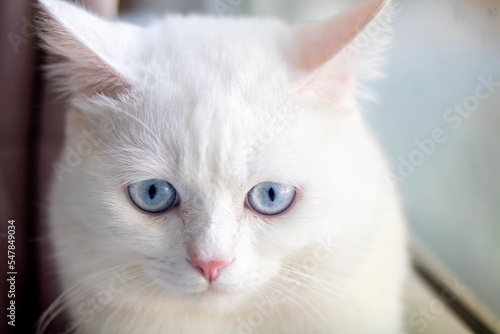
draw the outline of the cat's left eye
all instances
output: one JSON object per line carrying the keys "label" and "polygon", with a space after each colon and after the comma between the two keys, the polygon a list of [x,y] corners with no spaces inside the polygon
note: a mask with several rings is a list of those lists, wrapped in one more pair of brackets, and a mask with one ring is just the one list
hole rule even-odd
{"label": "cat's left eye", "polygon": [[177,201],[177,194],[176,190],[169,182],[158,179],[151,179],[134,183],[128,186],[129,195],[132,201],[137,207],[146,212],[153,213],[159,213],[167,210],[173,206]]}
{"label": "cat's left eye", "polygon": [[255,211],[264,215],[276,215],[281,213],[288,209],[294,201],[296,193],[296,188],[293,186],[275,182],[263,182],[253,187],[247,194],[247,204]]}

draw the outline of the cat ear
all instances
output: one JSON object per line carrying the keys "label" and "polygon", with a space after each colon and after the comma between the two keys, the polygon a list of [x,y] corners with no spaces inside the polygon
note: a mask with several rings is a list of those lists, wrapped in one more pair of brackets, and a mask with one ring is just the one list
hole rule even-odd
{"label": "cat ear", "polygon": [[388,25],[392,14],[389,2],[382,0],[369,0],[362,4],[324,22],[303,25],[295,28],[293,32],[294,38],[297,42],[294,47],[298,49],[293,60],[293,66],[305,74],[299,85],[299,95],[312,98],[319,103],[331,103],[343,98],[353,96],[358,78],[369,79],[378,76],[377,65],[380,60],[380,54],[388,45]]}
{"label": "cat ear", "polygon": [[131,45],[130,41],[140,28],[122,23],[116,23],[104,20],[70,3],[57,0],[41,0],[38,5],[39,9],[37,19],[39,35],[44,48],[52,57],[46,68],[47,73],[54,81],[55,85],[62,89],[64,93],[89,96],[101,94],[112,98],[125,93],[131,88],[131,82],[125,66],[125,58]]}

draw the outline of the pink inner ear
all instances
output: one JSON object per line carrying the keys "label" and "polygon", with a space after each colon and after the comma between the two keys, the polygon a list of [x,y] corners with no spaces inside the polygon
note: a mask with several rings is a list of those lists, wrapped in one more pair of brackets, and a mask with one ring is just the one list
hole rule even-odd
{"label": "pink inner ear", "polygon": [[69,30],[52,14],[48,8],[40,5],[37,19],[39,27],[39,34],[44,43],[42,45],[53,57],[48,59],[52,60],[46,67],[48,73],[53,79],[55,85],[61,86],[63,90],[88,96],[100,94],[110,97],[114,97],[127,92],[131,89],[131,84],[110,64],[103,59],[77,36]]}
{"label": "pink inner ear", "polygon": [[364,29],[380,10],[384,4],[384,0],[370,0],[325,22],[299,27],[298,37],[299,41],[299,55],[297,63],[298,68],[302,70],[313,70],[319,67],[331,59],[337,54]]}
{"label": "pink inner ear", "polygon": [[[121,94],[125,93],[131,89],[131,85],[113,69],[99,59],[95,59],[94,61],[83,62],[74,64],[73,83],[76,91],[81,94],[89,96],[97,94],[102,94],[109,97],[115,97]],[[92,54],[82,55],[82,57],[96,57]],[[89,79],[93,77],[95,79]]]}
{"label": "pink inner ear", "polygon": [[[57,79],[62,79],[65,84],[69,83],[70,87],[77,93],[88,96],[98,94],[102,94],[109,97],[114,97],[120,94],[125,93],[131,89],[131,85],[112,67],[74,37],[60,27],[58,32],[53,34],[59,41],[64,43],[65,49],[61,52],[65,56],[62,58],[55,58],[56,61],[51,64],[47,67]],[[68,78],[66,82],[63,78]]]}

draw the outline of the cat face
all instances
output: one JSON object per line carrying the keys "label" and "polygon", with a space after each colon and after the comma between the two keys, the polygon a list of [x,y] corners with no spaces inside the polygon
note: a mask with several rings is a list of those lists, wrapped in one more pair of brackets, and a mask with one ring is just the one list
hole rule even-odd
{"label": "cat face", "polygon": [[[319,111],[316,117],[308,117],[308,111],[288,102],[292,88],[266,86],[284,95],[265,96],[261,91],[244,99],[240,98],[240,88],[233,91],[207,89],[192,95],[189,106],[185,105],[186,93],[194,91],[177,83],[178,88],[183,94],[158,98],[157,88],[164,84],[158,82],[125,102],[95,101],[77,102],[78,110],[99,110],[99,114],[87,125],[73,136],[69,138],[69,147],[78,147],[83,137],[78,134],[87,130],[99,144],[74,172],[66,175],[64,182],[74,182],[83,198],[72,201],[79,206],[94,208],[92,212],[79,214],[89,235],[96,239],[106,254],[119,258],[131,252],[145,261],[145,268],[149,275],[172,291],[187,296],[194,296],[251,291],[273,277],[287,257],[314,241],[325,230],[323,204],[317,201],[321,186],[325,188],[324,170],[339,169],[308,148],[328,148],[328,131],[337,129],[347,118]],[[210,277],[196,263],[229,261]],[[336,194],[322,193],[326,201],[338,202]],[[209,77],[203,79],[208,87],[214,78]],[[177,77],[169,76],[175,84]]]}
{"label": "cat face", "polygon": [[358,64],[350,62],[357,51],[341,57],[339,53],[373,17],[380,7],[381,1],[371,1],[369,5],[337,20],[294,28],[272,21],[191,17],[171,17],[145,28],[103,21],[71,5],[52,0],[42,2],[42,37],[49,51],[60,58],[47,69],[73,98],[68,116],[66,152],[87,145],[88,149],[82,161],[60,177],[66,188],[66,211],[79,222],[83,237],[102,253],[103,259],[115,263],[139,262],[151,279],[173,293],[194,298],[246,293],[266,284],[302,250],[319,245],[323,239],[339,241],[354,236],[366,238],[368,207],[363,206],[377,195],[374,173],[378,170],[377,159],[371,160],[372,150],[354,102]]}

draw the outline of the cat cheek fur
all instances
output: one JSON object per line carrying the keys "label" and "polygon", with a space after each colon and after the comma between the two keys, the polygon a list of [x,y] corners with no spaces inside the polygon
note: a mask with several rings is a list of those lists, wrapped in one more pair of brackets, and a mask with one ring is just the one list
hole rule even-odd
{"label": "cat cheek fur", "polygon": [[[68,152],[75,152],[83,142],[90,142],[91,150],[54,179],[50,199],[48,227],[57,271],[64,289],[79,285],[61,301],[85,333],[230,333],[247,331],[249,315],[263,312],[261,325],[250,328],[254,333],[304,333],[313,328],[314,333],[400,333],[401,313],[400,290],[406,271],[405,229],[397,198],[384,179],[386,166],[380,149],[361,117],[355,98],[370,96],[360,88],[359,80],[379,77],[380,55],[389,42],[385,34],[371,35],[362,43],[356,42],[368,25],[380,18],[389,5],[372,0],[325,22],[290,27],[274,20],[168,16],[143,29],[126,23],[105,21],[69,3],[56,0],[40,1],[38,25],[44,48],[54,57],[45,72],[62,94],[70,97],[66,143],[59,163],[67,166]],[[252,213],[243,203],[248,189],[265,180],[295,185],[301,193],[293,207],[282,215],[265,218]],[[179,204],[163,214],[147,214],[135,207],[126,191],[128,184],[154,178],[164,179],[175,187],[180,197]],[[205,262],[229,258],[233,261],[220,269],[216,280],[209,282],[191,262],[193,257]],[[106,291],[109,297],[91,317],[80,308],[85,300]],[[43,331],[49,311],[39,326]]]}

